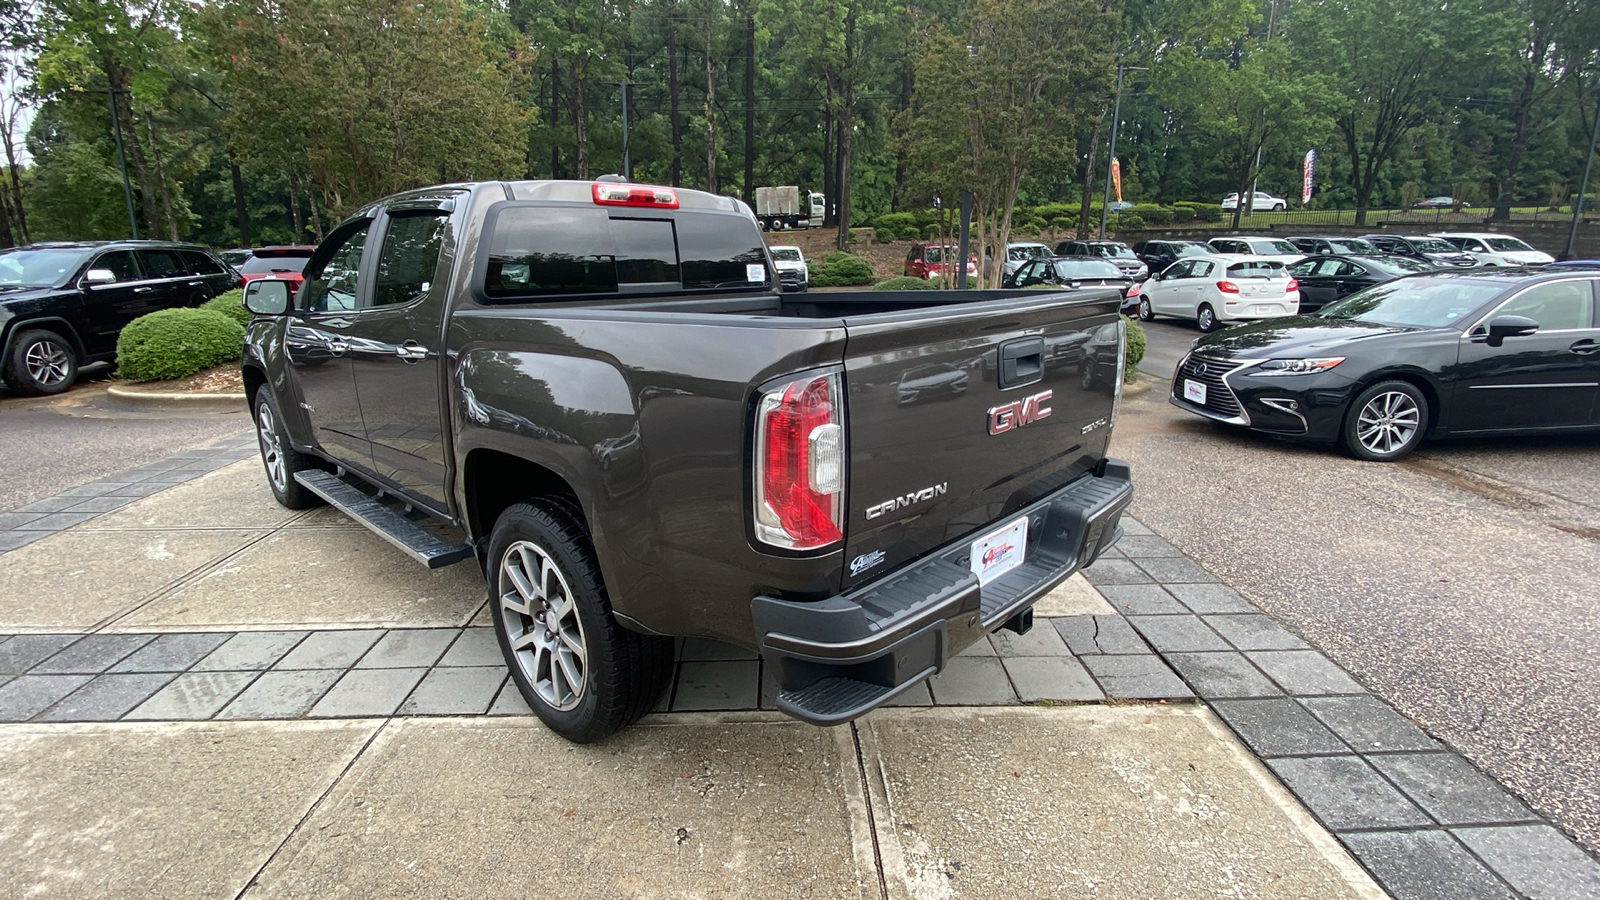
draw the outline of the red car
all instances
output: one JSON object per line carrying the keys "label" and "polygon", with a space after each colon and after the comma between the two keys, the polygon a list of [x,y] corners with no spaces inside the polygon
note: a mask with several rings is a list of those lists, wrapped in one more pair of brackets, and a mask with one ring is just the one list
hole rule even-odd
{"label": "red car", "polygon": [[[903,270],[904,275],[912,277],[933,279],[940,277],[946,259],[956,256],[953,248],[919,244],[914,244],[908,253]],[[977,273],[976,257],[968,259],[967,271],[968,277],[975,277]]]}
{"label": "red car", "polygon": [[267,276],[275,276],[290,282],[290,293],[297,291],[302,281],[301,273],[315,246],[285,245],[258,248],[252,251],[252,256],[237,268],[244,282]]}

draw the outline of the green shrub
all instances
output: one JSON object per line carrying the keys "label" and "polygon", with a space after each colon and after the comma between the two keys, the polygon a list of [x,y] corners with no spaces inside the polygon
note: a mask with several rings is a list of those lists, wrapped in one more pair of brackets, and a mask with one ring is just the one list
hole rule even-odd
{"label": "green shrub", "polygon": [[1144,330],[1137,322],[1125,316],[1123,317],[1126,327],[1126,342],[1124,352],[1124,375],[1125,381],[1132,380],[1136,374],[1138,365],[1142,360],[1147,346],[1147,338]]}
{"label": "green shrub", "polygon": [[237,322],[243,327],[248,325],[253,315],[243,305],[243,289],[234,289],[223,293],[203,304],[200,308],[217,311],[227,316]]}
{"label": "green shrub", "polygon": [[920,229],[913,213],[886,213],[875,218],[871,223],[877,232],[879,241],[885,243],[899,239],[916,239],[919,235]]}
{"label": "green shrub", "polygon": [[123,328],[117,343],[118,376],[125,381],[134,382],[176,379],[241,357],[244,337],[243,327],[224,313],[212,309],[178,308],[158,311],[139,317]]}
{"label": "green shrub", "polygon": [[816,287],[843,286],[873,284],[874,277],[870,264],[861,258],[843,251],[836,251],[828,255],[821,266],[817,267],[810,275],[810,285]]}
{"label": "green shrub", "polygon": [[907,276],[896,276],[878,283],[873,287],[873,291],[933,290],[939,289],[934,280]]}
{"label": "green shrub", "polygon": [[1173,219],[1174,223],[1182,224],[1194,221],[1197,217],[1197,211],[1192,208],[1179,206],[1172,209]]}
{"label": "green shrub", "polygon": [[1116,231],[1139,230],[1146,228],[1145,220],[1136,213],[1128,212],[1123,212],[1115,215],[1111,220],[1110,227]]}
{"label": "green shrub", "polygon": [[1212,204],[1189,201],[1180,201],[1172,205],[1194,210],[1199,221],[1206,222],[1218,222],[1222,220],[1224,214],[1220,204]]}
{"label": "green shrub", "polygon": [[1151,204],[1138,204],[1128,212],[1139,215],[1147,224],[1161,226],[1172,224],[1174,215],[1172,210]]}

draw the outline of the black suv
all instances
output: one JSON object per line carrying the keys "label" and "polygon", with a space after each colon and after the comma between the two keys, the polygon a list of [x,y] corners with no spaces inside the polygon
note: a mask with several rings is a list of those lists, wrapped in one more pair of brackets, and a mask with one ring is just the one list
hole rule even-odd
{"label": "black suv", "polygon": [[135,318],[158,309],[196,306],[239,284],[239,276],[207,250],[193,245],[148,241],[42,243],[0,251],[0,371],[11,390],[34,395],[59,393],[71,386],[81,365],[114,359],[120,330]]}
{"label": "black suv", "polygon": [[1477,265],[1476,258],[1443,239],[1423,236],[1413,236],[1382,233],[1366,235],[1362,237],[1384,253],[1410,258],[1442,268],[1451,267],[1472,267]]}

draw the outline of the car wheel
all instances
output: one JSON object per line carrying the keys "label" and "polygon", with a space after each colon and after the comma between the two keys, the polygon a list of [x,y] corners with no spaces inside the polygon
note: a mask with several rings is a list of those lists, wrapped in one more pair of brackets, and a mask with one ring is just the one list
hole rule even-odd
{"label": "car wheel", "polygon": [[1213,309],[1210,304],[1202,304],[1197,311],[1197,327],[1203,332],[1208,333],[1214,331],[1220,326]]}
{"label": "car wheel", "polygon": [[1399,381],[1385,381],[1374,385],[1361,392],[1350,405],[1341,434],[1341,441],[1346,451],[1356,458],[1371,461],[1393,461],[1409,453],[1421,442],[1428,419],[1428,403],[1421,391],[1410,383]]}
{"label": "car wheel", "polygon": [[1138,304],[1137,309],[1137,314],[1139,319],[1146,322],[1154,321],[1155,317],[1151,303],[1148,299],[1141,299]]}
{"label": "car wheel", "polygon": [[566,502],[552,501],[513,504],[499,517],[490,539],[490,598],[497,637],[515,683],[531,709],[552,731],[573,742],[586,743],[602,739],[640,718],[652,708],[671,675],[673,641],[669,638],[643,635],[621,627],[613,614],[579,510]]}
{"label": "car wheel", "polygon": [[53,395],[67,390],[75,380],[77,372],[76,354],[69,342],[55,332],[41,329],[25,330],[15,338],[4,367],[4,380],[18,394],[33,395]]}
{"label": "car wheel", "polygon": [[1282,203],[1277,203],[1271,209],[1276,212],[1281,212],[1286,211],[1286,204]]}
{"label": "car wheel", "polygon": [[322,499],[295,479],[296,472],[317,468],[314,459],[294,449],[291,445],[269,388],[264,386],[257,390],[255,413],[258,442],[270,489],[279,504],[291,510],[308,509],[322,504]]}

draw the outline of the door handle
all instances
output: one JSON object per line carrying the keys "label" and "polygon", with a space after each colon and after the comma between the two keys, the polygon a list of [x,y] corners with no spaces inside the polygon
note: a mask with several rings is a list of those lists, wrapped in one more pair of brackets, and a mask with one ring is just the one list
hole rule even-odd
{"label": "door handle", "polygon": [[1600,343],[1593,339],[1582,339],[1569,346],[1569,350],[1573,353],[1586,356],[1600,352]]}
{"label": "door handle", "polygon": [[198,280],[188,282],[188,285],[192,287],[203,287],[205,282]]}
{"label": "door handle", "polygon": [[396,356],[409,363],[414,363],[428,358],[429,350],[414,341],[408,341],[395,348]]}
{"label": "door handle", "polygon": [[154,288],[146,286],[144,287],[137,287],[133,289],[133,292],[139,294],[145,294],[153,292]]}
{"label": "door handle", "polygon": [[335,356],[343,356],[350,348],[350,343],[341,340],[328,341],[327,348],[330,353]]}

